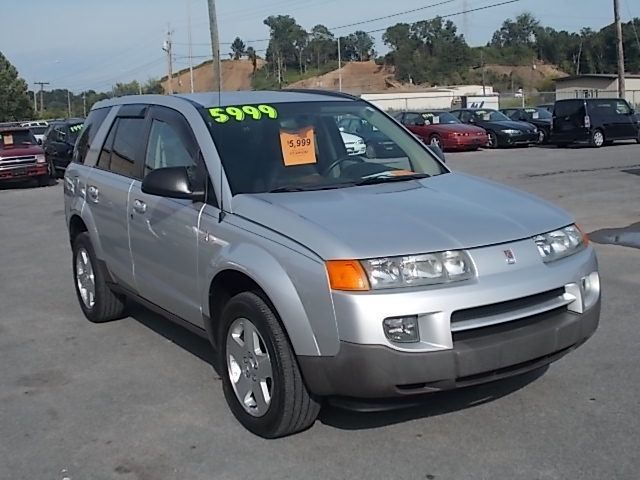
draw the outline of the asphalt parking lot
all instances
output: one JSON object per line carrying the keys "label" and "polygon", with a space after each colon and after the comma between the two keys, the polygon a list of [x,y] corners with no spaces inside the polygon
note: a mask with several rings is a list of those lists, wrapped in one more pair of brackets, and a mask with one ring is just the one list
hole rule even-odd
{"label": "asphalt parking lot", "polygon": [[[124,480],[281,479],[635,479],[640,478],[640,336],[638,304],[640,289],[640,249],[597,243],[604,293],[600,329],[589,342],[543,372],[488,385],[429,397],[423,405],[407,410],[378,414],[358,414],[327,407],[314,427],[301,434],[271,442],[248,434],[235,420],[226,405],[207,342],[142,309],[134,309],[129,319],[96,326],[83,318],[74,293],[62,198],[62,182],[53,187],[0,187],[0,479],[120,479]],[[537,194],[569,210],[588,232],[624,228],[640,222],[640,145],[626,144],[597,150],[538,148],[447,154],[451,168],[492,179]]]}

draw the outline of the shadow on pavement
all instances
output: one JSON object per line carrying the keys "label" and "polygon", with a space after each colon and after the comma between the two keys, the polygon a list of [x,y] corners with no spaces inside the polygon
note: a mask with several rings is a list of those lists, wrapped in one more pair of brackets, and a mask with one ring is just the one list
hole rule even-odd
{"label": "shadow on pavement", "polygon": [[348,430],[358,430],[378,428],[385,426],[397,424],[418,419],[434,417],[462,410],[493,401],[517,391],[538,379],[548,370],[548,365],[522,375],[501,380],[487,384],[443,392],[432,393],[420,396],[417,400],[420,404],[412,403],[410,407],[380,412],[365,413],[328,406],[323,409],[319,420],[325,424],[336,428]]}
{"label": "shadow on pavement", "polygon": [[218,376],[219,374],[215,353],[208,339],[204,338],[169,320],[153,312],[138,304],[131,301],[129,307],[130,311],[129,315],[136,321],[207,363],[212,366]]}
{"label": "shadow on pavement", "polygon": [[[523,388],[543,375],[548,370],[547,366],[528,373],[482,385],[443,392],[432,393],[404,399],[401,403],[395,402],[386,405],[387,410],[381,411],[376,407],[372,413],[364,413],[335,406],[330,402],[326,402],[319,419],[322,423],[339,429],[352,430],[369,429],[406,422],[417,419],[433,417],[462,410],[493,401]],[[208,340],[131,301],[130,316],[141,324],[192,354],[212,366],[217,375],[220,376],[215,353]]]}

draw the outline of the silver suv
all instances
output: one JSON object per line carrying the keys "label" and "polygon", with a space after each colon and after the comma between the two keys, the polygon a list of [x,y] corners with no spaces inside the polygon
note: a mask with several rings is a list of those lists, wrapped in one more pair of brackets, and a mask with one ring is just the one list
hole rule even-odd
{"label": "silver suv", "polygon": [[[407,129],[366,101],[333,93],[284,91],[124,97],[98,103],[88,117],[65,176],[65,211],[73,252],[73,275],[81,308],[89,321],[102,322],[125,316],[126,299],[132,299],[199,334],[208,337],[218,355],[226,399],[235,416],[249,430],[268,439],[301,431],[314,423],[324,398],[390,399],[481,383],[526,372],[553,362],[586,341],[597,328],[600,310],[600,284],[596,257],[587,239],[567,213],[533,196],[468,175],[452,172]],[[397,154],[377,156],[373,147],[360,155],[348,154],[338,124],[345,117],[365,120]]]}

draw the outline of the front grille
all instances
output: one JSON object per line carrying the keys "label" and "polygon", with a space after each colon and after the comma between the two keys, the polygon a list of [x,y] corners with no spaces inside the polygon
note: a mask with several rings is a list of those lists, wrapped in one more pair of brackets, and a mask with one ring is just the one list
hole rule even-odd
{"label": "front grille", "polygon": [[471,308],[456,311],[451,314],[451,331],[456,332],[484,328],[489,326],[517,320],[560,308],[564,308],[575,299],[565,291],[564,287],[559,288],[536,294],[507,301]]}
{"label": "front grille", "polygon": [[0,168],[7,168],[27,166],[31,165],[36,164],[36,157],[32,155],[30,156],[26,156],[2,158],[0,161]]}

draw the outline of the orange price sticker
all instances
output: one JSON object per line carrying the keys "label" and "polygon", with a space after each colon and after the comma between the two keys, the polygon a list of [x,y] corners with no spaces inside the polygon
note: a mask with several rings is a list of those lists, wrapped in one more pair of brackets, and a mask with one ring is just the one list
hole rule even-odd
{"label": "orange price sticker", "polygon": [[314,128],[310,126],[296,131],[290,131],[280,130],[280,137],[281,145],[283,156],[284,166],[308,165],[317,163],[315,147],[315,141]]}

